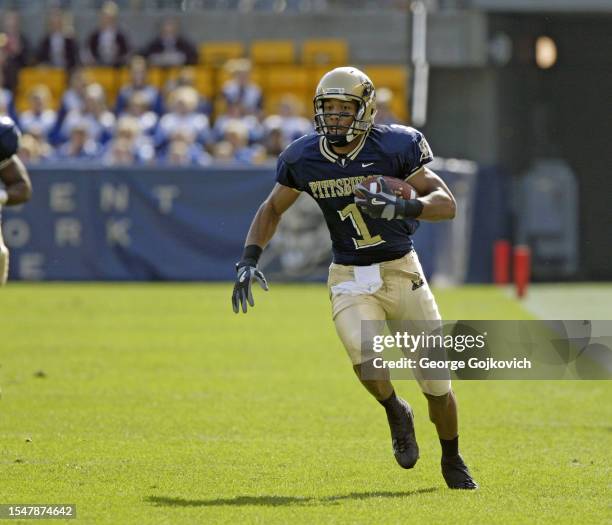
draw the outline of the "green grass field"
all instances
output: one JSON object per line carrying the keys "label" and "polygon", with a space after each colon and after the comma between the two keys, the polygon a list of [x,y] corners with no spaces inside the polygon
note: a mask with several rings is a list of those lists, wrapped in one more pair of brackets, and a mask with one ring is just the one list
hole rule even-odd
{"label": "green grass field", "polygon": [[[610,452],[612,448],[612,386],[610,382],[455,382],[460,406],[462,451],[482,489],[475,492],[448,491],[439,472],[439,445],[426,413],[426,403],[414,381],[397,382],[396,389],[413,403],[422,458],[413,471],[402,471],[393,459],[384,411],[357,383],[331,322],[324,286],[273,285],[268,295],[256,290],[257,307],[246,316],[231,313],[229,285],[167,285],[11,284],[0,292],[0,381],[3,390],[0,408],[1,503],[77,503],[78,523],[139,524],[226,523],[610,523]],[[438,301],[445,318],[519,319],[531,316],[503,292],[486,286],[438,291]]]}

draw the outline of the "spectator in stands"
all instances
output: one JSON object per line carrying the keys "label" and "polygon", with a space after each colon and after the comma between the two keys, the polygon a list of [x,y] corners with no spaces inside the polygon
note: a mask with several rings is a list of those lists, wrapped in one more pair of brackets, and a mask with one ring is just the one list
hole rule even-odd
{"label": "spectator in stands", "polygon": [[222,95],[227,104],[239,104],[243,113],[260,116],[263,106],[263,98],[261,88],[250,81],[251,69],[251,62],[247,59],[232,59],[227,62],[225,68],[231,74],[231,79],[224,84],[222,88]]}
{"label": "spectator in stands", "polygon": [[169,144],[167,155],[166,154],[165,163],[172,166],[188,166],[192,164],[192,158],[190,152],[190,147],[185,141],[175,140]]}
{"label": "spectator in stands", "polygon": [[179,87],[170,94],[169,100],[170,112],[162,116],[159,122],[156,138],[156,145],[160,148],[164,148],[178,131],[188,133],[193,136],[193,142],[200,144],[204,144],[209,139],[209,122],[207,116],[201,113],[197,112],[198,94],[194,88],[188,87]]}
{"label": "spectator in stands", "polygon": [[188,40],[179,34],[179,25],[177,20],[172,17],[166,17],[161,23],[158,36],[151,41],[145,48],[143,52],[144,56],[147,57],[150,63],[155,66],[172,67],[197,64],[198,56],[195,46]]}
{"label": "spectator in stands", "polygon": [[99,159],[100,148],[96,141],[90,137],[88,131],[90,127],[88,122],[81,120],[73,123],[70,129],[69,140],[58,149],[56,158],[61,161],[88,161]]}
{"label": "spectator in stands", "polygon": [[90,83],[84,69],[78,68],[72,71],[69,78],[69,87],[63,94],[60,105],[60,113],[67,113],[73,110],[82,110],[84,107],[85,95],[87,87]]}
{"label": "spectator in stands", "polygon": [[102,161],[105,165],[114,166],[132,166],[138,163],[137,162],[133,145],[129,140],[121,139],[115,139],[109,143],[109,148]]}
{"label": "spectator in stands", "polygon": [[82,112],[84,108],[85,94],[89,81],[83,69],[77,68],[71,72],[69,79],[69,87],[63,94],[61,100],[56,123],[49,136],[50,142],[55,145],[68,137],[62,137],[62,132],[65,119],[68,114],[77,112],[78,113]]}
{"label": "spectator in stands", "polygon": [[12,92],[8,89],[4,87],[4,79],[3,75],[2,68],[0,68],[0,113],[2,114],[9,115],[19,126],[19,121],[16,112],[14,104],[14,98]]}
{"label": "spectator in stands", "polygon": [[20,123],[22,132],[31,133],[33,129],[37,130],[47,139],[55,126],[57,118],[57,113],[51,107],[51,92],[47,86],[42,84],[33,87],[29,95],[30,109],[23,112],[20,116]]}
{"label": "spectator in stands", "polygon": [[249,143],[254,143],[258,142],[262,139],[264,131],[257,117],[251,114],[244,114],[242,105],[237,102],[226,103],[226,111],[218,116],[213,127],[213,137],[217,140],[222,140],[226,132],[226,127],[230,122],[239,121],[246,126],[248,133]]}
{"label": "spectator in stands", "polygon": [[74,110],[67,115],[62,127],[61,135],[64,137],[71,135],[72,128],[75,124],[82,125],[84,122],[87,126],[88,137],[92,139],[99,145],[105,144],[112,136],[115,124],[115,116],[106,107],[105,97],[103,87],[95,83],[87,86],[85,93],[84,110]]}
{"label": "spectator in stands", "polygon": [[287,94],[281,98],[278,108],[278,113],[267,117],[263,122],[264,128],[269,127],[268,123],[270,119],[280,119],[280,125],[284,136],[284,140],[287,144],[300,137],[313,131],[312,121],[302,116],[303,109],[303,105],[299,99],[293,95]]}
{"label": "spectator in stands", "polygon": [[168,145],[167,152],[162,161],[166,164],[174,166],[197,166],[210,165],[213,158],[196,143],[194,143],[189,135],[178,133]]}
{"label": "spectator in stands", "polygon": [[136,91],[131,96],[125,111],[119,116],[129,116],[135,118],[138,123],[140,131],[143,135],[153,136],[156,130],[159,116],[154,112],[149,110],[149,102],[147,97],[143,92]]}
{"label": "spectator in stands", "polygon": [[148,72],[146,60],[141,56],[134,56],[130,62],[130,82],[121,88],[117,97],[115,113],[118,115],[122,113],[127,106],[129,100],[134,93],[139,93],[146,97],[148,108],[159,114],[163,112],[162,98],[158,89],[152,85],[147,83],[147,76]]}
{"label": "spectator in stands", "polygon": [[274,115],[267,118],[264,123],[264,136],[262,141],[268,157],[271,158],[276,158],[285,148],[288,144],[282,126],[282,120],[278,115]]}
{"label": "spectator in stands", "polygon": [[377,113],[375,118],[376,124],[387,125],[401,122],[399,120],[392,111],[391,106],[393,96],[393,92],[388,88],[382,87],[377,90]]}
{"label": "spectator in stands", "polygon": [[266,155],[265,148],[259,144],[249,146],[249,136],[248,127],[241,120],[234,120],[227,123],[223,139],[220,144],[214,150],[217,158],[221,160],[238,162],[244,164],[260,164],[266,160]]}
{"label": "spectator in stands", "polygon": [[23,162],[29,164],[33,164],[52,159],[53,155],[53,150],[49,143],[44,140],[40,135],[32,134],[24,134],[21,138],[19,145],[18,155]]}
{"label": "spectator in stands", "polygon": [[54,8],[49,12],[48,25],[48,32],[43,38],[39,45],[37,53],[37,60],[39,63],[65,69],[69,72],[79,64],[79,49],[78,44],[74,36],[74,29],[72,23],[71,15],[58,8]]}
{"label": "spectator in stands", "polygon": [[88,40],[86,56],[86,62],[90,64],[94,64],[106,66],[120,66],[126,63],[129,52],[129,46],[127,38],[117,25],[118,7],[113,1],[104,3],[100,12],[100,20],[98,29],[91,34]]}
{"label": "spectator in stands", "polygon": [[29,64],[30,60],[30,46],[28,40],[21,31],[19,14],[15,11],[7,11],[3,17],[3,28],[4,32],[0,35],[0,61],[2,66],[4,79],[4,86],[14,92],[17,86],[19,70]]}
{"label": "spectator in stands", "polygon": [[234,161],[233,156],[233,150],[232,146],[229,142],[225,141],[220,141],[214,143],[211,148],[213,157],[215,163],[230,163]]}
{"label": "spectator in stands", "polygon": [[[164,90],[167,95],[179,87],[188,86],[197,90],[195,83],[195,72],[193,67],[183,67],[178,72],[177,76],[169,80],[166,84]],[[199,111],[205,114],[210,118],[212,111],[212,104],[205,97],[198,93],[198,111]]]}
{"label": "spectator in stands", "polygon": [[129,156],[131,164],[142,163],[149,163],[155,158],[155,152],[151,138],[142,133],[137,119],[131,116],[123,116],[118,120],[114,137],[108,144],[104,158],[104,162],[108,164],[116,164],[127,158],[125,154],[125,145],[129,146]]}

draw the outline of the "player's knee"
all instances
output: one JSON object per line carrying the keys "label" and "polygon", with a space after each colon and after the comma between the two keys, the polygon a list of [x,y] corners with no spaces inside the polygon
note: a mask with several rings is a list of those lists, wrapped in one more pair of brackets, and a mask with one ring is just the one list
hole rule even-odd
{"label": "player's knee", "polygon": [[447,397],[451,390],[451,383],[450,379],[438,380],[432,380],[421,379],[419,382],[420,387],[425,396],[429,399],[438,397],[442,399]]}
{"label": "player's knee", "polygon": [[351,330],[342,330],[340,336],[344,346],[354,366],[361,364],[363,361],[368,359],[371,353],[366,347],[362,346],[362,342],[361,331],[353,329]]}

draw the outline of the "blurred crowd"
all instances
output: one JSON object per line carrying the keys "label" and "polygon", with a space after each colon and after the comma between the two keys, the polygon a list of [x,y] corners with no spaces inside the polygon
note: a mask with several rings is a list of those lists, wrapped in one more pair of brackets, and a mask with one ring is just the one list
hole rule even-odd
{"label": "blurred crowd", "polygon": [[[295,138],[312,131],[312,120],[303,116],[311,113],[301,100],[289,93],[280,100],[275,114],[264,115],[262,89],[251,80],[251,65],[248,59],[232,59],[225,66],[230,78],[222,87],[219,101],[207,100],[195,87],[192,65],[198,62],[196,46],[181,35],[175,18],[166,18],[161,22],[158,34],[141,50],[131,50],[128,38],[118,24],[118,9],[116,3],[108,2],[101,7],[98,28],[86,39],[86,48],[79,48],[69,14],[55,8],[49,13],[48,32],[34,49],[21,30],[18,12],[6,12],[3,17],[3,31],[0,35],[0,113],[9,114],[19,125],[23,134],[19,156],[28,163],[86,161],[115,165],[161,164],[190,166],[224,162],[259,164],[274,158]],[[28,86],[28,107],[23,111],[16,111],[14,99],[20,68],[37,64],[66,69],[69,78],[68,87],[61,96],[59,107],[53,103],[50,88],[43,84]],[[115,100],[109,100],[102,85],[91,81],[82,66],[128,66],[130,75],[126,84],[121,87]],[[148,66],[181,68],[177,76],[160,88],[148,83]],[[378,94],[383,106],[378,122],[386,122],[384,100],[387,95],[384,90]]]}

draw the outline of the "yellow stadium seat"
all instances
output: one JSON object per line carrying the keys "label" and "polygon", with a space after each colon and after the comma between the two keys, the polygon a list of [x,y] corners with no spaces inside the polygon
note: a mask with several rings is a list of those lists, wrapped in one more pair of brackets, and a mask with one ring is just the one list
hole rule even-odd
{"label": "yellow stadium seat", "polygon": [[320,65],[337,66],[348,65],[348,46],[346,41],[339,39],[313,39],[304,41],[302,48],[302,62],[307,65]]}
{"label": "yellow stadium seat", "polygon": [[408,110],[409,87],[408,83],[409,77],[408,69],[406,66],[390,65],[368,65],[363,68],[364,72],[370,77],[377,89],[384,87],[390,89],[393,94],[393,98],[391,104],[391,109],[400,120],[407,122],[409,113]]}
{"label": "yellow stadium seat", "polygon": [[252,42],[250,51],[251,53],[251,58],[255,64],[265,65],[278,64],[291,64],[295,63],[295,46],[293,40],[257,40]]}
{"label": "yellow stadium seat", "polygon": [[301,66],[270,66],[265,70],[264,75],[265,79],[263,83],[266,87],[266,91],[283,92],[290,92],[296,95],[300,96],[303,92],[308,91],[310,86],[308,69]]}
{"label": "yellow stadium seat", "polygon": [[310,84],[309,69],[302,66],[284,66],[270,66],[263,71],[264,103],[266,113],[276,113],[280,101],[284,96],[289,95],[295,96],[301,105],[306,102],[304,109],[307,115],[309,113],[311,103],[306,101],[312,98]]}
{"label": "yellow stadium seat", "polygon": [[245,47],[242,42],[234,41],[228,41],[224,42],[204,42],[200,44],[199,50],[200,54],[199,56],[200,62],[206,65],[218,67],[221,66],[230,59],[241,58],[245,56]]}
{"label": "yellow stadium seat", "polygon": [[323,75],[332,69],[334,67],[318,65],[308,66],[306,68],[308,72],[309,85],[308,89],[310,93],[311,98],[315,96],[315,91],[317,86]]}
{"label": "yellow stadium seat", "polygon": [[101,85],[105,91],[107,106],[114,106],[117,93],[119,88],[118,81],[118,70],[112,67],[93,66],[84,68],[84,73],[89,83],[97,83]]}
{"label": "yellow stadium seat", "polygon": [[363,71],[372,79],[376,87],[387,87],[393,89],[402,89],[406,91],[408,79],[408,67],[401,65],[368,65],[363,67]]}
{"label": "yellow stadium seat", "polygon": [[22,111],[28,107],[28,102],[27,98],[31,89],[38,84],[43,84],[47,86],[51,92],[53,101],[52,102],[54,108],[58,107],[62,95],[66,87],[66,71],[60,68],[38,67],[26,67],[19,71],[16,101],[16,106],[19,111]]}

